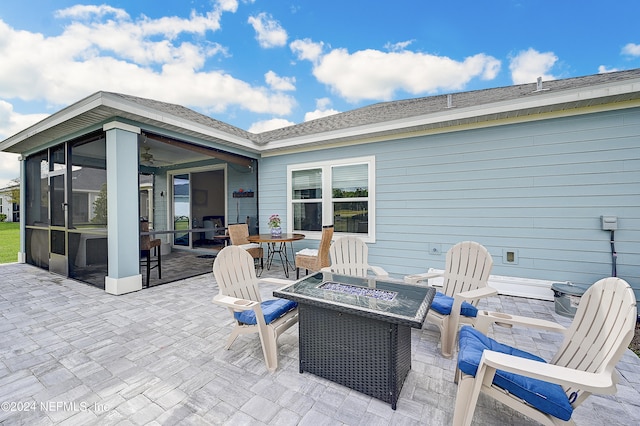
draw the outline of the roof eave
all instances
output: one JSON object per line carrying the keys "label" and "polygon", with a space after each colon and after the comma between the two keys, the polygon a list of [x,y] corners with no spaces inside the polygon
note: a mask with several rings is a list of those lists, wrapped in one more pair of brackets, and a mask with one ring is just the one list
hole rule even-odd
{"label": "roof eave", "polygon": [[461,108],[450,108],[443,111],[390,121],[288,138],[268,142],[261,151],[266,154],[297,149],[307,146],[314,146],[363,139],[370,139],[378,135],[387,135],[391,133],[410,133],[422,129],[457,127],[463,124],[487,122],[492,120],[525,117],[532,119],[534,114],[573,110],[590,106],[640,99],[640,79],[624,81],[586,88],[540,93],[535,96]]}
{"label": "roof eave", "polygon": [[[256,153],[259,152],[259,146],[252,140],[228,133],[218,129],[137,104],[126,100],[107,92],[96,92],[8,138],[0,143],[0,151],[20,153],[39,147],[57,139],[61,136],[54,131],[55,127],[77,121],[76,127],[78,131],[99,125],[106,119],[126,119],[145,123],[179,132],[186,132],[208,141],[215,142]],[[90,117],[92,112],[97,113],[95,117]],[[82,120],[85,115],[89,120]]]}

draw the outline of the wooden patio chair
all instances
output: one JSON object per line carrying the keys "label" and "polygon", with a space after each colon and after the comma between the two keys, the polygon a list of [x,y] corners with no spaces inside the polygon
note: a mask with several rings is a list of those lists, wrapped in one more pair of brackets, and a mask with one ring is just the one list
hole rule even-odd
{"label": "wooden patio chair", "polygon": [[368,248],[364,241],[357,237],[353,236],[347,236],[337,239],[330,247],[329,252],[331,260],[331,265],[321,269],[334,273],[362,277],[366,277],[371,270],[377,278],[388,278],[388,274],[383,268],[376,266],[368,265]]}
{"label": "wooden patio chair", "polygon": [[321,238],[318,249],[304,249],[296,253],[295,257],[296,275],[296,279],[298,279],[300,268],[304,268],[307,274],[311,271],[317,272],[324,267],[328,267],[330,264],[329,251],[334,229],[333,225],[326,225],[328,226],[323,226]]}
{"label": "wooden patio chair", "polygon": [[261,270],[263,269],[264,263],[263,264],[264,251],[260,244],[249,242],[248,237],[249,237],[248,224],[244,223],[245,224],[233,224],[228,226],[229,237],[232,245],[236,245],[246,250],[254,259],[256,270],[259,264]]}
{"label": "wooden patio chair", "polygon": [[487,285],[493,263],[492,257],[485,247],[476,242],[464,241],[455,245],[447,252],[445,270],[443,274],[437,273],[430,273],[405,276],[405,282],[415,283],[444,275],[443,288],[437,293],[425,320],[436,325],[440,330],[442,355],[448,358],[452,356],[455,349],[456,337],[461,324],[474,324],[479,300],[490,296],[497,295],[497,291]]}
{"label": "wooden patio chair", "polygon": [[[574,424],[571,413],[591,394],[615,394],[618,379],[615,367],[633,338],[637,317],[636,298],[630,285],[620,278],[610,277],[598,281],[587,290],[581,298],[573,321],[568,329],[550,321],[490,312],[480,312],[475,329],[466,325],[460,332],[460,346],[456,375],[458,386],[453,425],[470,425],[480,391],[545,425]],[[520,325],[553,331],[561,331],[564,335],[564,340],[557,353],[549,363],[537,356],[497,342],[485,335],[490,323],[509,326]]]}
{"label": "wooden patio chair", "polygon": [[[213,273],[220,292],[212,299],[214,303],[228,308],[235,321],[235,325],[227,342],[227,351],[240,334],[259,333],[259,335],[267,368],[270,372],[276,371],[278,365],[277,340],[282,333],[292,326],[297,323],[298,317],[297,303],[286,299],[273,299],[262,301],[258,286],[253,257],[243,248],[231,245],[222,249],[217,256],[213,264]],[[269,282],[285,285],[289,284],[293,281],[275,279],[271,278]]]}

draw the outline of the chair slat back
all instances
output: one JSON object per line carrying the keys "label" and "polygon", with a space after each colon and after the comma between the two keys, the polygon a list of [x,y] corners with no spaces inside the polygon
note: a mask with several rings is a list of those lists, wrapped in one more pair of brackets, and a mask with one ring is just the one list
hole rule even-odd
{"label": "chair slat back", "polygon": [[340,274],[363,277],[367,277],[368,265],[368,247],[360,238],[353,236],[347,236],[338,239],[332,244],[329,251],[331,260],[331,270],[336,273]]}
{"label": "chair slat back", "polygon": [[[150,242],[150,236],[148,235],[140,235],[140,250],[142,251],[146,251],[150,250],[151,247]],[[149,222],[147,221],[141,221],[140,224],[140,231],[143,232],[148,232],[149,230]]]}
{"label": "chair slat back", "polygon": [[322,232],[321,239],[318,249],[318,269],[329,266],[330,262],[329,249],[331,245],[331,241],[333,237],[334,229],[333,225],[323,226]]}
{"label": "chair slat back", "polygon": [[447,252],[443,286],[442,292],[449,296],[453,296],[458,293],[476,289],[486,287],[493,265],[493,260],[487,249],[479,243],[471,241],[464,241],[455,245]]}
{"label": "chair slat back", "polygon": [[588,289],[581,298],[572,324],[566,331],[566,338],[551,363],[593,373],[608,372],[613,373],[615,365],[625,352],[633,337],[637,315],[637,310],[634,292],[627,282],[619,278],[612,277],[599,280]]}
{"label": "chair slat back", "polygon": [[245,224],[237,224],[229,225],[228,228],[231,244],[234,245],[248,244],[249,242],[248,238],[249,236],[248,226],[245,222]]}
{"label": "chair slat back", "polygon": [[221,294],[228,296],[261,302],[261,299],[258,287],[258,280],[256,276],[253,257],[243,248],[231,245],[222,249],[217,256],[213,264],[213,273],[219,288]]}

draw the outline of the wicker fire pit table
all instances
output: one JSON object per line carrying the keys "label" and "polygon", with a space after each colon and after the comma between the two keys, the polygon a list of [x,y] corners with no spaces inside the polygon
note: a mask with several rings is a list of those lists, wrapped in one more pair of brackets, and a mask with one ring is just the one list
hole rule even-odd
{"label": "wicker fire pit table", "polygon": [[272,293],[277,297],[293,300],[299,303],[299,357],[300,373],[308,372],[348,387],[391,404],[394,411],[404,381],[411,367],[411,328],[421,328],[436,291],[432,288],[385,280],[347,276],[323,272],[318,272]]}

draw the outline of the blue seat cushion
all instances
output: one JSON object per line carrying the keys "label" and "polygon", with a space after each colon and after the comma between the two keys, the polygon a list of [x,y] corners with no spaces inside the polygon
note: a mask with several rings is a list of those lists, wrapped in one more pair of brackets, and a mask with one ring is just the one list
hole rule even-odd
{"label": "blue seat cushion", "polygon": [[[493,384],[507,391],[543,412],[568,422],[571,417],[573,409],[566,394],[560,385],[503,371],[497,370],[493,380]],[[547,362],[543,359],[530,353],[499,343],[469,326],[463,326],[460,331],[458,365],[459,369],[466,374],[475,376],[484,350],[486,349],[541,362]]]}
{"label": "blue seat cushion", "polygon": [[[266,324],[269,324],[278,318],[297,307],[297,303],[287,299],[271,299],[260,303]],[[252,325],[257,324],[255,313],[256,312],[250,309],[239,312],[234,312],[234,316],[236,320],[242,323]]]}
{"label": "blue seat cushion", "polygon": [[[444,294],[440,292],[436,292],[436,294],[431,305],[431,309],[443,315],[449,315],[453,306],[454,298],[450,296]],[[478,310],[476,307],[469,303],[463,301],[461,307],[461,315],[468,317],[476,317]]]}

